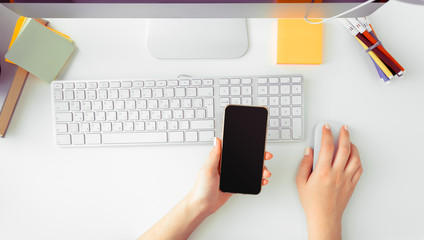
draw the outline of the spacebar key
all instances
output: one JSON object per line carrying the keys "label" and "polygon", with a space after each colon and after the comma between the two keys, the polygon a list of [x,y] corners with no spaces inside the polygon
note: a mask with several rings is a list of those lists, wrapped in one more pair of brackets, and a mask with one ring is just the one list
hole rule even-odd
{"label": "spacebar key", "polygon": [[150,133],[112,133],[108,134],[104,133],[102,137],[103,144],[108,144],[141,143],[162,143],[167,142],[167,136],[166,132],[154,132]]}

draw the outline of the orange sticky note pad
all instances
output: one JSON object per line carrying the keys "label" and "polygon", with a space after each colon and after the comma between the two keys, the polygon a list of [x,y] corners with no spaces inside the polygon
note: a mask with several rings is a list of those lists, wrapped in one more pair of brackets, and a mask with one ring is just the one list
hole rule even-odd
{"label": "orange sticky note pad", "polygon": [[303,19],[278,19],[278,28],[277,51],[277,64],[322,64],[323,28],[322,24],[312,24],[308,23]]}

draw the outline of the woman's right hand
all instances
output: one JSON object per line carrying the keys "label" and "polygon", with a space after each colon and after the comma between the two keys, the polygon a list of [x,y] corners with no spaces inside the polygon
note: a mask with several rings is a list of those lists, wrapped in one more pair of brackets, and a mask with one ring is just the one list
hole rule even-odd
{"label": "woman's right hand", "polygon": [[349,201],[357,183],[363,171],[358,150],[355,145],[350,142],[349,132],[346,125],[341,128],[339,140],[339,146],[336,154],[333,157],[334,147],[332,133],[327,123],[322,130],[322,137],[321,148],[317,162],[314,170],[312,172],[313,160],[313,150],[307,147],[296,178],[297,187],[300,200],[307,218],[309,239],[324,239],[328,240],[341,239],[341,222],[343,213]]}

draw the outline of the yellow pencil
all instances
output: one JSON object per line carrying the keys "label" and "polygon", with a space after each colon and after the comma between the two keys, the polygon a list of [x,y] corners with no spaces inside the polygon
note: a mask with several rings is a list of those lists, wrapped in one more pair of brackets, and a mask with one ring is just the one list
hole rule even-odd
{"label": "yellow pencil", "polygon": [[[394,76],[393,75],[387,67],[380,59],[376,54],[371,51],[368,51],[368,53],[375,62],[381,69],[388,78],[390,79]],[[368,49],[368,47],[359,39],[355,36],[355,37],[358,41],[363,47],[364,49]]]}

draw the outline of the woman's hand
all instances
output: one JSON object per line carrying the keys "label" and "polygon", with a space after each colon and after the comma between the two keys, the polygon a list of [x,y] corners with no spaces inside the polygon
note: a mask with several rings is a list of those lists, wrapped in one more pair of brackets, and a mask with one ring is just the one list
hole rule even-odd
{"label": "woman's hand", "polygon": [[[213,213],[221,207],[232,195],[231,193],[225,193],[220,191],[219,186],[220,180],[219,169],[221,157],[221,141],[219,138],[215,138],[214,146],[208,157],[199,172],[194,186],[188,196],[189,200],[193,206],[203,213],[208,216]],[[266,185],[271,174],[266,167],[264,167],[262,185]],[[264,157],[265,161],[270,159],[274,156],[270,153],[266,152]]]}
{"label": "woman's hand", "polygon": [[300,200],[305,212],[308,224],[309,239],[324,239],[328,240],[341,239],[341,222],[343,213],[349,201],[357,183],[363,171],[358,150],[355,145],[351,143],[347,126],[343,127],[340,132],[339,143],[337,153],[333,157],[334,147],[332,133],[327,123],[322,130],[322,140],[320,153],[314,170],[312,172],[313,158],[313,151],[309,147],[305,149],[305,155],[299,169],[296,181]]}

